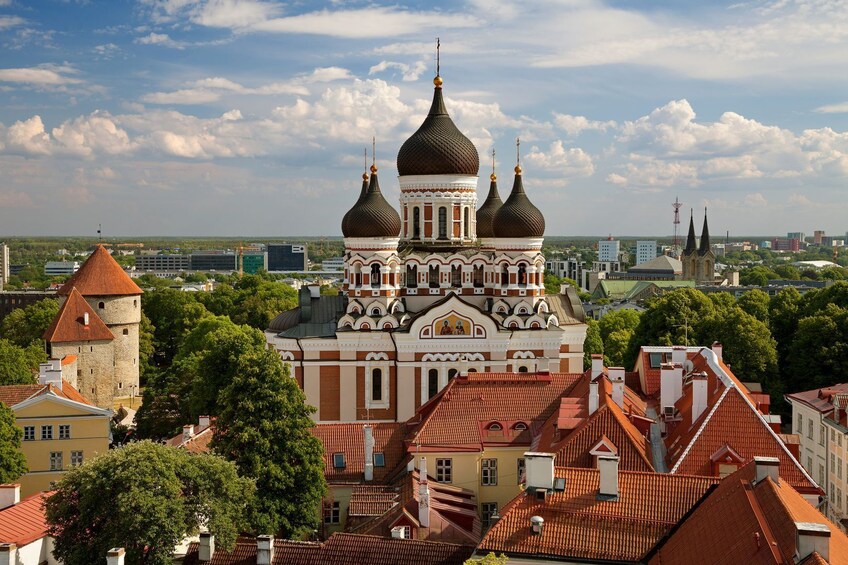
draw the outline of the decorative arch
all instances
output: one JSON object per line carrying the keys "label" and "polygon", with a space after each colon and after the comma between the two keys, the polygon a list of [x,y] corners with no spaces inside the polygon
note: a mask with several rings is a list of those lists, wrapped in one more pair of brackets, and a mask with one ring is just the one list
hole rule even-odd
{"label": "decorative arch", "polygon": [[348,314],[346,314],[339,319],[338,326],[340,328],[348,327],[353,328],[356,320]]}
{"label": "decorative arch", "polygon": [[397,328],[398,324],[397,319],[390,315],[386,315],[381,318],[378,323],[378,326],[383,329],[390,329]]}
{"label": "decorative arch", "polygon": [[545,328],[547,325],[546,320],[542,317],[538,315],[534,315],[527,319],[525,323],[526,328],[538,329]]}
{"label": "decorative arch", "polygon": [[533,307],[526,301],[523,300],[517,304],[514,308],[513,313],[517,315],[529,315],[534,313]]}
{"label": "decorative arch", "polygon": [[547,300],[540,300],[536,305],[536,312],[540,314],[549,312],[549,307],[546,301]]}
{"label": "decorative arch", "polygon": [[511,315],[504,320],[503,325],[504,327],[512,329],[519,329],[524,328],[524,321],[516,315]]}
{"label": "decorative arch", "polygon": [[347,314],[360,315],[364,312],[363,306],[358,300],[354,299],[349,302],[347,309]]}
{"label": "decorative arch", "polygon": [[558,319],[556,315],[552,315],[548,318],[547,322],[546,327],[559,327],[560,324]]}
{"label": "decorative arch", "polygon": [[366,356],[365,361],[388,361],[390,356],[385,352],[369,352]]}
{"label": "decorative arch", "polygon": [[384,316],[388,313],[386,306],[382,303],[378,301],[375,301],[367,305],[367,310],[366,314],[372,317],[380,317]]}
{"label": "decorative arch", "polygon": [[508,315],[510,311],[510,307],[508,303],[503,300],[497,300],[492,307],[492,312],[497,314]]}
{"label": "decorative arch", "polygon": [[513,354],[512,359],[535,359],[536,357],[534,351],[517,351]]}
{"label": "decorative arch", "polygon": [[353,326],[355,330],[371,330],[376,328],[376,322],[372,317],[368,316],[363,316],[355,321],[354,326]]}

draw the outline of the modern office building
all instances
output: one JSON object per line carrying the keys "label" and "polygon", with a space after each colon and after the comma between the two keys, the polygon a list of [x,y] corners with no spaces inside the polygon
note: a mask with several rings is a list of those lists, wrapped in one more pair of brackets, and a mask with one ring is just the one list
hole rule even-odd
{"label": "modern office building", "polygon": [[254,274],[260,270],[266,269],[266,254],[261,252],[258,253],[254,252],[249,253],[245,253],[241,256],[242,268],[243,272],[247,274]]}
{"label": "modern office building", "polygon": [[50,261],[45,263],[44,271],[46,276],[68,276],[77,272],[81,265],[79,262],[73,261]]}
{"label": "modern office building", "polygon": [[267,269],[269,272],[290,271],[306,271],[308,267],[307,245],[303,244],[271,243],[267,245],[267,256],[268,254]]}
{"label": "modern office building", "polygon": [[620,240],[614,240],[611,236],[606,240],[602,240],[598,242],[598,262],[615,262],[619,261],[620,247]]}
{"label": "modern office building", "polygon": [[636,241],[636,258],[635,265],[639,265],[648,262],[657,257],[657,241],[655,240]]}
{"label": "modern office building", "polygon": [[190,259],[190,268],[194,271],[219,271],[227,273],[233,272],[237,270],[237,256],[234,252],[226,251],[204,251],[191,254]]}
{"label": "modern office building", "polygon": [[789,239],[798,239],[802,244],[805,242],[805,238],[806,236],[804,232],[788,232],[786,238]]}
{"label": "modern office building", "polygon": [[190,256],[178,254],[162,254],[158,255],[139,255],[135,257],[135,265],[137,271],[185,271],[191,269],[191,261]]}
{"label": "modern office building", "polygon": [[788,251],[795,252],[800,251],[800,240],[796,238],[774,238],[771,242],[771,249],[774,251]]}

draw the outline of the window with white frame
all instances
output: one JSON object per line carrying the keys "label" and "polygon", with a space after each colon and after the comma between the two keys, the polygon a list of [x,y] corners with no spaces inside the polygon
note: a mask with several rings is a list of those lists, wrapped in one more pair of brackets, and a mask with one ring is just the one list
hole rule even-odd
{"label": "window with white frame", "polygon": [[799,413],[797,419],[797,431],[800,435],[803,431],[803,418],[802,414]]}
{"label": "window with white frame", "polygon": [[337,501],[332,501],[334,502],[325,504],[324,515],[324,524],[340,524],[340,503]]}
{"label": "window with white frame", "polygon": [[384,360],[379,360],[372,364],[366,365],[366,391],[367,396],[366,400],[368,408],[389,408],[389,369]]}
{"label": "window with white frame", "polygon": [[50,452],[50,470],[52,471],[63,470],[63,454],[60,450],[60,452]]}
{"label": "window with white frame", "polygon": [[53,425],[41,425],[41,440],[53,440]]}
{"label": "window with white frame", "polygon": [[83,464],[83,451],[79,450],[80,451],[71,451],[71,466],[77,466]]}
{"label": "window with white frame", "polygon": [[498,506],[496,502],[485,502],[481,504],[481,524],[484,531],[488,530],[493,524],[493,516],[497,514],[498,510]]}
{"label": "window with white frame", "polygon": [[481,465],[481,485],[486,486],[497,486],[497,459],[493,458],[487,458],[482,460]]}
{"label": "window with white frame", "polygon": [[448,458],[436,458],[436,481],[442,483],[452,483],[452,459]]}
{"label": "window with white frame", "polygon": [[35,426],[24,426],[24,432],[23,441],[35,441]]}
{"label": "window with white frame", "polygon": [[60,424],[59,427],[59,439],[70,439],[71,436],[70,431],[70,424]]}
{"label": "window with white frame", "polygon": [[379,368],[372,369],[371,396],[372,401],[379,402],[383,400],[383,392],[382,388],[383,380],[382,370]]}
{"label": "window with white frame", "polygon": [[808,434],[807,432],[808,439],[812,440],[813,438],[813,422],[812,420],[808,420]]}

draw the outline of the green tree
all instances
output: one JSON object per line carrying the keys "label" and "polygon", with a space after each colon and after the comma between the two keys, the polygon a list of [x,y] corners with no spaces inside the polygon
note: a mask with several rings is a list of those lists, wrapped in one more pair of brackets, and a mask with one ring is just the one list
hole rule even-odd
{"label": "green tree", "polygon": [[628,359],[628,352],[631,346],[630,342],[633,338],[635,330],[638,326],[641,313],[635,310],[623,309],[605,314],[599,321],[601,337],[603,341],[603,349],[605,357],[605,366],[624,366]]}
{"label": "green tree", "polygon": [[798,391],[821,387],[844,381],[848,370],[848,310],[832,302],[813,315],[802,318],[799,322],[788,350],[788,370],[784,373],[787,391]]}
{"label": "green tree", "polygon": [[262,493],[248,509],[249,520],[255,533],[273,533],[291,537],[312,530],[317,524],[317,509],[326,491],[323,469],[323,445],[310,431],[314,424],[309,416],[316,410],[305,404],[305,396],[273,350],[263,350],[242,355],[234,378],[221,394],[221,411],[217,419],[213,446],[216,451],[235,463],[242,475],[255,478],[258,491]]}
{"label": "green tree", "polygon": [[0,484],[13,482],[28,471],[25,457],[21,451],[22,431],[16,424],[16,416],[10,408],[0,401]]}
{"label": "green tree", "polygon": [[781,278],[785,280],[800,280],[801,276],[800,270],[796,266],[790,265],[779,265],[774,267],[774,272]]}
{"label": "green tree", "polygon": [[31,345],[25,348],[13,344],[8,340],[0,339],[0,385],[23,384],[33,384],[37,382],[38,365],[48,358],[42,348],[36,345]]}
{"label": "green tree", "polygon": [[182,361],[175,362],[168,368],[151,376],[142,394],[143,401],[135,416],[136,432],[137,436],[143,439],[162,440],[175,436],[184,424],[192,421],[189,402],[197,373],[197,361],[192,357]]}
{"label": "green tree", "polygon": [[201,320],[211,315],[207,309],[195,299],[194,294],[172,289],[164,289],[146,294],[142,302],[143,311],[148,317],[154,328],[153,334],[155,351],[161,356],[161,363],[167,366],[173,359],[188,334],[197,324]]}
{"label": "green tree", "polygon": [[251,481],[239,477],[234,465],[214,455],[192,455],[183,450],[147,442],[139,442],[104,453],[80,466],[72,468],[64,475],[53,495],[47,499],[45,508],[49,534],[55,538],[54,555],[67,565],[88,565],[102,562],[107,551],[114,547],[125,547],[127,565],[169,565],[174,547],[184,536],[196,534],[202,524],[214,535],[216,544],[226,549],[232,548],[243,525],[244,507],[252,499],[253,487]]}
{"label": "green tree", "polygon": [[601,335],[604,340],[613,332],[622,330],[635,331],[640,321],[641,312],[634,310],[624,309],[614,311],[610,312],[602,317],[599,322]]}
{"label": "green tree", "polygon": [[45,299],[20,309],[13,310],[10,314],[5,317],[0,325],[0,335],[14,344],[24,348],[34,344],[43,347],[44,343],[42,337],[59,311],[58,301],[54,299]]}
{"label": "green tree", "polygon": [[760,265],[740,271],[740,284],[747,286],[766,286],[769,280],[778,279],[779,275],[770,269]]}
{"label": "green tree", "polygon": [[587,330],[583,345],[584,353],[584,368],[587,369],[591,367],[591,356],[594,354],[604,354],[603,348],[604,346],[600,332],[599,323],[593,319],[586,318]]}
{"label": "green tree", "polygon": [[767,293],[758,289],[752,289],[737,299],[737,304],[742,310],[768,325],[769,322],[769,313],[770,299]]}
{"label": "green tree", "polygon": [[503,554],[498,557],[493,551],[488,554],[480,559],[474,559],[472,558],[465,561],[463,565],[505,565],[509,562],[507,556]]}
{"label": "green tree", "polygon": [[156,371],[154,359],[155,350],[154,341],[155,328],[148,317],[142,311],[139,329],[139,366],[140,382],[142,387],[146,385],[149,379],[153,377]]}

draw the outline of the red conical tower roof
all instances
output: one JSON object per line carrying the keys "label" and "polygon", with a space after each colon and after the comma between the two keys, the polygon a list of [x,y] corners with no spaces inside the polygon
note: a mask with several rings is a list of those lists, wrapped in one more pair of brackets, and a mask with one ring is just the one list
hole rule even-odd
{"label": "red conical tower roof", "polygon": [[80,268],[58,291],[59,296],[69,296],[73,287],[84,296],[120,296],[141,295],[143,292],[112,257],[104,246],[98,244],[91,255]]}
{"label": "red conical tower roof", "polygon": [[71,287],[68,297],[50,326],[42,336],[49,343],[92,341],[110,341],[115,338],[104,322],[98,316],[76,288]]}

